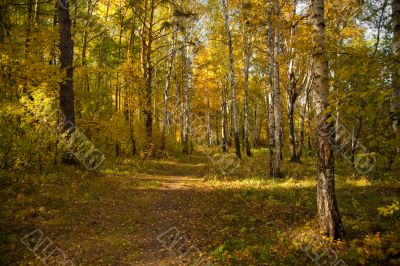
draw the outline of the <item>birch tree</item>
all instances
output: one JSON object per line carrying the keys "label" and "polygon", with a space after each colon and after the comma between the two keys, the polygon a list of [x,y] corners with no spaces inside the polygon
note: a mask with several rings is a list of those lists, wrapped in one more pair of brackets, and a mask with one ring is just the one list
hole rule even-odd
{"label": "birch tree", "polygon": [[249,27],[248,12],[249,7],[250,9],[249,3],[242,3],[243,15],[243,22],[242,20],[243,28],[243,47],[244,67],[243,65],[244,77],[245,100],[244,107],[244,140],[246,152],[247,156],[251,156],[251,152],[249,140],[249,74],[251,54],[250,47]]}
{"label": "birch tree", "polygon": [[242,159],[241,155],[239,135],[238,114],[237,114],[236,91],[235,71],[234,69],[233,46],[230,27],[230,19],[228,11],[228,5],[227,0],[221,0],[222,6],[225,25],[228,44],[229,52],[230,79],[231,90],[232,94],[231,98],[232,104],[232,115],[235,147],[235,151],[237,159]]}
{"label": "birch tree", "polygon": [[325,30],[324,7],[324,0],[312,0],[311,4],[311,8],[313,24],[313,45],[314,73],[314,80],[313,87],[315,95],[316,103],[317,131],[318,139],[317,162],[317,172],[318,176],[317,191],[317,201],[319,224],[321,232],[330,237],[337,239],[342,237],[344,233],[344,229],[338,209],[335,191],[334,168],[334,148],[333,150],[334,136],[333,132],[334,128],[333,123],[328,119],[332,116],[328,112],[328,98],[329,94],[328,71],[328,64],[325,45]]}

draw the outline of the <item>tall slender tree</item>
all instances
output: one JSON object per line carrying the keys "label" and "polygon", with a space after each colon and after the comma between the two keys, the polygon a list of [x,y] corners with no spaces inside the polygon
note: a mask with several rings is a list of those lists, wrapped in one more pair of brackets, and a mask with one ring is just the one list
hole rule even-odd
{"label": "tall slender tree", "polygon": [[321,231],[326,235],[335,239],[341,238],[344,234],[344,230],[338,208],[335,191],[334,168],[334,151],[333,147],[334,141],[334,127],[333,123],[329,121],[330,115],[328,112],[328,98],[329,94],[328,71],[328,64],[325,45],[325,29],[324,6],[324,0],[312,0],[311,6],[313,25],[313,46],[314,74],[314,84],[313,82],[316,104],[317,130],[318,139],[317,162],[317,172],[318,176],[317,191],[317,202],[319,223]]}
{"label": "tall slender tree", "polygon": [[233,45],[230,27],[230,17],[228,11],[228,5],[227,0],[221,0],[222,3],[223,13],[225,25],[227,37],[229,52],[230,79],[231,90],[232,94],[231,100],[232,108],[232,115],[235,146],[235,152],[238,159],[242,159],[241,155],[239,135],[238,114],[237,114],[236,91],[236,85],[234,65],[233,50]]}
{"label": "tall slender tree", "polygon": [[248,10],[250,7],[249,3],[242,3],[243,15],[243,47],[244,67],[243,65],[244,77],[245,100],[244,107],[244,140],[246,152],[247,156],[251,156],[251,152],[249,140],[249,79],[250,61],[251,57],[249,29]]}
{"label": "tall slender tree", "polygon": [[[74,140],[71,136],[75,129],[75,115],[74,102],[73,79],[73,56],[74,44],[71,35],[71,21],[69,11],[69,0],[58,0],[58,11],[60,30],[60,58],[61,70],[67,74],[64,79],[60,84],[60,107],[65,120],[61,122],[66,126],[62,126],[62,130],[66,135],[68,141],[73,142]],[[75,164],[76,160],[73,155],[71,149],[70,149],[63,152],[63,163],[68,164]]]}
{"label": "tall slender tree", "polygon": [[394,91],[392,96],[390,109],[392,121],[392,125],[395,132],[399,135],[400,115],[400,56],[400,0],[392,0],[392,19],[393,33],[392,46],[394,59],[393,72],[393,79],[392,77],[393,83]]}
{"label": "tall slender tree", "polygon": [[269,67],[268,76],[268,85],[269,89],[268,96],[266,96],[266,88],[264,88],[265,99],[267,108],[268,118],[268,125],[269,147],[269,174],[271,178],[275,176],[274,160],[275,162],[275,131],[274,108],[274,88],[273,84],[274,68],[274,55],[273,57],[274,49],[273,50],[274,42],[274,33],[272,25],[273,9],[273,5],[272,0],[269,0],[268,15],[268,24],[267,33],[268,41],[267,39],[268,45],[268,69]]}

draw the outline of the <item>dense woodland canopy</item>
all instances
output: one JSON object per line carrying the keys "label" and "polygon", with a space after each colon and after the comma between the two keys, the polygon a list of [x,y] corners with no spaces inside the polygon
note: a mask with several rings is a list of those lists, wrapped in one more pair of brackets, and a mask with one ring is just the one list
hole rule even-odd
{"label": "dense woodland canopy", "polygon": [[[20,176],[42,176],[46,173],[75,169],[95,175],[124,163],[142,164],[176,158],[191,158],[197,154],[208,159],[207,166],[217,180],[243,179],[256,176],[264,180],[289,180],[297,168],[297,177],[309,168],[313,169],[312,177],[317,188],[313,195],[316,224],[312,228],[333,240],[347,239],[349,222],[342,221],[340,200],[335,193],[335,173],[347,168],[346,176],[380,183],[391,182],[394,191],[388,193],[395,203],[387,198],[388,212],[397,217],[393,223],[398,225],[400,156],[399,126],[400,118],[400,0],[120,0],[0,0],[0,184],[9,200],[21,194],[17,188],[8,189],[19,183],[31,183]],[[363,252],[365,259],[356,261],[363,264],[371,260],[399,263],[400,247],[387,245],[387,253],[373,257],[370,252]],[[240,262],[260,265],[265,258]],[[400,241],[389,234],[385,243]],[[236,263],[219,258],[225,264]]]}

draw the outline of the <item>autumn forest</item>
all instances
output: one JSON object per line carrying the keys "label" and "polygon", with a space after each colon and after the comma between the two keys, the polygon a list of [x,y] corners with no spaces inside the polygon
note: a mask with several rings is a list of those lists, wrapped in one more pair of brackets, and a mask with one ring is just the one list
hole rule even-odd
{"label": "autumn forest", "polygon": [[0,0],[0,225],[0,265],[379,265],[400,265],[400,0]]}

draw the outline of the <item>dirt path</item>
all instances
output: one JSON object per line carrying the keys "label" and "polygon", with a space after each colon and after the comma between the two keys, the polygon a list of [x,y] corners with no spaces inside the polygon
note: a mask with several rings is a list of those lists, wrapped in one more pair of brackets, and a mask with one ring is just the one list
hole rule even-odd
{"label": "dirt path", "polygon": [[[149,207],[143,220],[139,221],[139,228],[145,232],[145,236],[138,244],[139,255],[138,260],[133,264],[138,265],[186,265],[187,259],[183,255],[192,245],[190,237],[184,229],[193,217],[192,213],[193,209],[192,202],[193,197],[197,197],[197,190],[201,181],[201,177],[205,175],[207,171],[207,158],[200,156],[191,156],[185,160],[164,166],[162,170],[158,169],[150,169],[146,175],[142,177],[144,181],[150,179],[159,183],[158,187],[154,191],[158,199]],[[185,238],[172,248],[169,247],[178,235]],[[178,246],[182,246],[182,250],[178,250]],[[187,239],[188,242],[184,243]]]}

